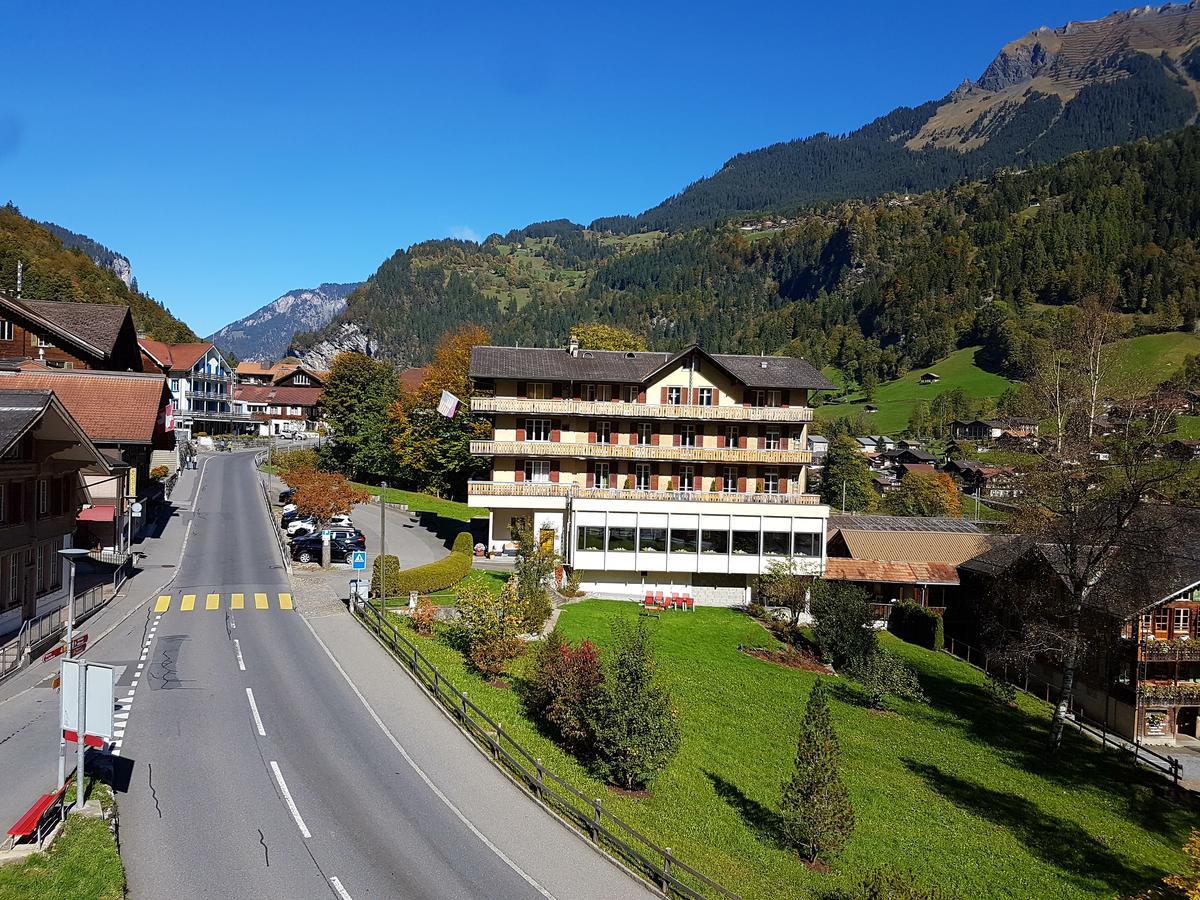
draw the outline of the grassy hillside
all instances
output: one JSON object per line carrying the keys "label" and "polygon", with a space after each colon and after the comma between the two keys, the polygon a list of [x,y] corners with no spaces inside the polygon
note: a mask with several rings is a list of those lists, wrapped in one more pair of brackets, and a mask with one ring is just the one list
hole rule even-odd
{"label": "grassy hillside", "polygon": [[[919,400],[929,401],[944,391],[962,388],[973,398],[995,397],[1013,383],[1003,377],[983,370],[974,361],[977,348],[972,347],[956,351],[933,366],[914,370],[897,380],[883,384],[876,391],[873,403],[879,407],[879,412],[871,415],[873,426],[872,433],[888,434],[901,431],[906,427],[913,408]],[[859,395],[849,395],[856,402],[844,403],[829,403],[815,411],[819,422],[864,411],[867,402]],[[919,378],[928,370],[940,375],[940,382],[928,385],[919,384]]]}
{"label": "grassy hillside", "polygon": [[1187,334],[1180,332],[1146,335],[1128,339],[1119,343],[1109,381],[1116,388],[1122,388],[1121,393],[1126,393],[1131,388],[1147,390],[1157,385],[1174,373],[1187,355],[1200,353],[1200,334]]}

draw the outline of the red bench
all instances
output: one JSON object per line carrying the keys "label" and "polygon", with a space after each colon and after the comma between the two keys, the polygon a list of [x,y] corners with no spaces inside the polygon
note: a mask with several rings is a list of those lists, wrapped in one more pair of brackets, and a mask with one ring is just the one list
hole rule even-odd
{"label": "red bench", "polygon": [[42,795],[7,831],[9,839],[8,843],[12,845],[39,832],[41,823],[47,812],[57,804],[65,792],[70,781],[64,787],[56,791]]}

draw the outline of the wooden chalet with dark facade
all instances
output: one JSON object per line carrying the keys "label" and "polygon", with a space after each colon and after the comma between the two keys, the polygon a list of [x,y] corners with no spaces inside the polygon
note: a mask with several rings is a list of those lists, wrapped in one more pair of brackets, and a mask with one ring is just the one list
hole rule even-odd
{"label": "wooden chalet with dark facade", "polygon": [[129,307],[121,304],[60,302],[17,298],[0,292],[0,358],[41,360],[50,368],[141,372],[143,365],[137,335]]}

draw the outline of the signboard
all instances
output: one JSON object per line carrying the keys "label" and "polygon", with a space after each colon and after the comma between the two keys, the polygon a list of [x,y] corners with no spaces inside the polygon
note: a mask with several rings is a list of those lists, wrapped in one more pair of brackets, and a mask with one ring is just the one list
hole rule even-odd
{"label": "signboard", "polygon": [[331,540],[331,530],[327,529],[323,529],[321,533],[321,537],[323,542],[327,542]]}
{"label": "signboard", "polygon": [[136,518],[141,516],[143,508],[142,503],[138,502],[134,502],[130,508],[131,516]]}
{"label": "signboard", "polygon": [[168,401],[164,410],[164,432],[170,432],[174,431],[174,406],[173,401]]}
{"label": "signboard", "polygon": [[[84,634],[75,636],[72,642],[71,651],[71,656],[77,656],[81,654],[85,651],[88,640],[88,635]],[[42,658],[42,662],[47,661],[63,654],[67,650],[65,642],[50,650]]]}
{"label": "signboard", "polygon": [[365,570],[367,566],[366,559],[366,552],[361,550],[356,550],[351,553],[351,559],[352,569],[357,570]]}
{"label": "signboard", "polygon": [[460,405],[460,400],[455,395],[448,391],[443,390],[438,405],[437,409],[440,414],[447,418],[454,418]]}
{"label": "signboard", "polygon": [[113,738],[113,728],[115,669],[111,666],[79,660],[70,659],[62,661],[61,686],[61,726],[67,740],[75,742],[79,728],[79,678],[82,669],[84,681],[84,718],[83,727],[85,743],[94,746]]}

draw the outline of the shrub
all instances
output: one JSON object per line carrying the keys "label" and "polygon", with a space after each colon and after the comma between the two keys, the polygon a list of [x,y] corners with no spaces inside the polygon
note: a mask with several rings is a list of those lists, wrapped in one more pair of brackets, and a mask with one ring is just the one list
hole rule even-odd
{"label": "shrub", "polygon": [[532,668],[528,701],[535,715],[555,732],[562,742],[575,751],[585,750],[591,742],[587,719],[587,711],[595,701],[604,678],[597,649],[588,639],[573,647],[555,628],[538,646]]}
{"label": "shrub", "polygon": [[809,602],[811,587],[814,581],[813,577],[801,573],[794,558],[785,560],[774,560],[768,565],[767,570],[760,578],[760,594],[767,604],[787,609],[793,625],[798,624],[801,616]]}
{"label": "shrub", "polygon": [[874,617],[868,595],[864,590],[844,582],[817,580],[812,587],[811,611],[815,619],[813,630],[815,640],[824,658],[838,668],[850,666],[871,656],[877,646],[877,636],[873,627]]}
{"label": "shrub", "polygon": [[860,684],[866,692],[868,706],[877,709],[887,709],[886,698],[889,694],[904,699],[922,702],[926,699],[916,675],[903,661],[880,649],[876,649],[870,656],[851,664],[846,673]]}
{"label": "shrub", "polygon": [[165,479],[169,473],[168,467],[164,465],[162,465],[151,468],[149,474],[152,479],[157,480]]}
{"label": "shrub", "polygon": [[[470,533],[462,532],[455,539],[452,551],[448,556],[436,562],[400,571],[398,558],[389,554],[385,568],[386,596],[391,597],[405,596],[414,590],[421,594],[428,594],[453,586],[462,580],[470,571],[472,566],[473,544]],[[371,585],[372,593],[378,597],[380,588],[379,575],[379,563],[377,558],[374,568]]]}
{"label": "shrub", "polygon": [[588,712],[588,726],[592,733],[596,772],[611,783],[629,790],[644,788],[677,752],[680,740],[680,729],[671,697],[655,680],[653,655],[645,622],[639,619],[635,626],[622,619],[613,623],[614,647],[602,684]]}
{"label": "shrub", "polygon": [[985,679],[984,689],[990,699],[997,704],[1005,706],[1015,706],[1017,689],[1013,684],[988,674]]}
{"label": "shrub", "polygon": [[944,646],[944,625],[942,617],[929,609],[911,601],[904,601],[893,606],[888,623],[888,630],[905,641],[936,651],[942,650]]}
{"label": "shrub", "polygon": [[420,597],[409,619],[413,627],[419,634],[426,635],[432,634],[433,624],[436,619],[437,613],[436,606],[429,597]]}
{"label": "shrub", "polygon": [[560,558],[554,550],[555,533],[553,529],[543,529],[536,535],[531,524],[521,519],[513,521],[512,530],[519,546],[518,555],[514,576],[524,609],[523,628],[528,633],[539,633],[553,609],[545,584],[552,577],[560,563]]}
{"label": "shrub", "polygon": [[766,615],[766,608],[761,603],[753,602],[747,606],[747,612],[752,618],[759,619],[764,619]]}
{"label": "shrub", "polygon": [[473,668],[482,675],[489,678],[498,678],[505,674],[509,662],[517,658],[524,652],[525,646],[524,642],[514,635],[489,634],[472,640],[468,654],[468,658]]}
{"label": "shrub", "polygon": [[838,771],[840,752],[829,714],[824,682],[818,678],[809,696],[799,736],[792,777],[783,785],[780,821],[781,832],[786,842],[809,861],[814,861],[822,854],[836,853],[845,843],[855,826],[853,806]]}
{"label": "shrub", "polygon": [[515,578],[511,577],[499,595],[493,595],[484,585],[467,583],[459,591],[458,609],[460,614],[459,627],[468,644],[467,656],[473,667],[482,674],[493,678],[503,674],[509,662],[522,654],[526,645],[519,638],[525,617]]}
{"label": "shrub", "polygon": [[917,884],[913,875],[907,872],[899,872],[891,869],[874,871],[860,882],[853,896],[857,900],[949,900],[950,895],[937,888],[928,888]]}

